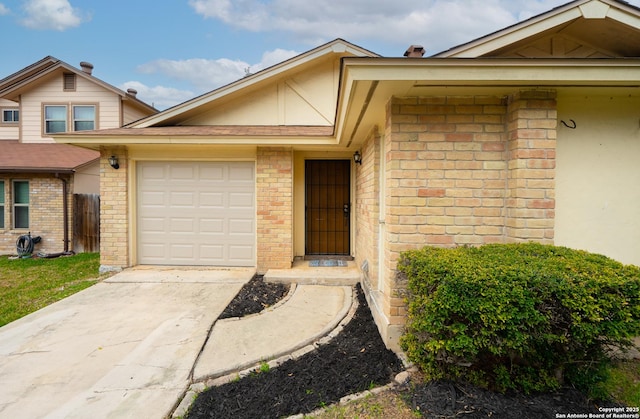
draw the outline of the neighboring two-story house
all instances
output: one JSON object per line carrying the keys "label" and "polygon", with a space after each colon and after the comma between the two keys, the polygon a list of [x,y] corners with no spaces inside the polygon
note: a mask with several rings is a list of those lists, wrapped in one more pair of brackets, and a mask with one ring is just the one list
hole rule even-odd
{"label": "neighboring two-story house", "polygon": [[118,127],[155,113],[155,109],[136,98],[133,90],[125,92],[92,76],[93,65],[82,62],[80,70],[53,57],[48,56],[0,81],[0,254],[16,254],[16,239],[28,233],[42,238],[36,248],[36,252],[55,253],[67,251],[98,251],[96,243],[98,228],[92,228],[97,232],[90,237],[81,237],[78,230],[85,226],[87,231],[99,223],[97,210],[95,219],[84,212],[74,215],[74,203],[78,204],[79,196],[89,195],[95,203],[100,192],[99,152],[54,142],[50,134]]}

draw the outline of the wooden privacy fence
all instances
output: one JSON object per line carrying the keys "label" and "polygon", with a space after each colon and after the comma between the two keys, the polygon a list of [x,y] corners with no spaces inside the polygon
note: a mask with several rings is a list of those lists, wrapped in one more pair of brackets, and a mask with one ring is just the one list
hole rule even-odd
{"label": "wooden privacy fence", "polygon": [[74,194],[74,208],[73,245],[72,249],[77,253],[88,252],[99,252],[100,212],[100,197],[96,194]]}

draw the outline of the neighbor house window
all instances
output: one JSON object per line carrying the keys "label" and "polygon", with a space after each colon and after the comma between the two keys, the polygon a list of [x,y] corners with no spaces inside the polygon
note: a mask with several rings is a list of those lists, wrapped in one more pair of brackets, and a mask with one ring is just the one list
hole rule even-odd
{"label": "neighbor house window", "polygon": [[18,123],[19,121],[19,110],[17,109],[3,109],[2,112],[2,123]]}
{"label": "neighbor house window", "polygon": [[74,105],[73,108],[73,130],[76,131],[91,130],[95,129],[95,121],[96,107],[92,105]]}
{"label": "neighbor house window", "polygon": [[29,181],[13,181],[13,202],[14,228],[19,229],[24,229],[29,228]]}
{"label": "neighbor house window", "polygon": [[63,105],[44,105],[45,133],[49,134],[53,133],[66,132],[67,130],[67,106]]}
{"label": "neighbor house window", "polygon": [[4,216],[5,202],[4,181],[0,181],[0,228],[4,228],[5,227]]}

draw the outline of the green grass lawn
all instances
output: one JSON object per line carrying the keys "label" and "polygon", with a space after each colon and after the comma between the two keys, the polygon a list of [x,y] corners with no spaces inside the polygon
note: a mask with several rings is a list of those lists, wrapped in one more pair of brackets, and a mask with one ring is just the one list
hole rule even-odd
{"label": "green grass lawn", "polygon": [[6,256],[0,256],[0,326],[4,325],[88,287],[97,282],[99,275],[99,253],[84,253],[71,256],[49,259],[42,258],[24,259],[10,259]]}

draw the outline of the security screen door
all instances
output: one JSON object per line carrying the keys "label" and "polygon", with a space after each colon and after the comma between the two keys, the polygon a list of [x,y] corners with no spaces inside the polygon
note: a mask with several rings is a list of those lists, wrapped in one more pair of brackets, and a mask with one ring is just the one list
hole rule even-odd
{"label": "security screen door", "polygon": [[350,214],[351,210],[350,195],[350,160],[307,160],[305,164],[306,190],[306,255],[349,255],[350,249]]}

